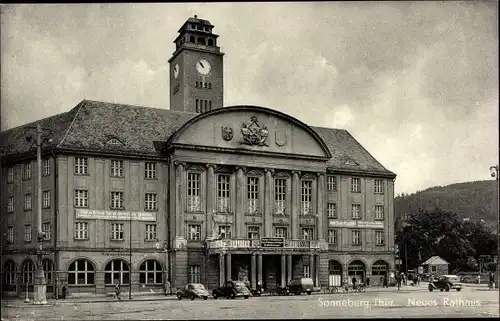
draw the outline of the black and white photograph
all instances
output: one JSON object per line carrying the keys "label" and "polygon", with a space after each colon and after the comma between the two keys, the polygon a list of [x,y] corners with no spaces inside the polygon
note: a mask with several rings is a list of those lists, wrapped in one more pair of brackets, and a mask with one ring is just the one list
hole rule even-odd
{"label": "black and white photograph", "polygon": [[484,1],[400,1],[210,2],[0,4],[0,168],[1,320],[191,320],[397,318],[499,318],[500,222],[498,0]]}

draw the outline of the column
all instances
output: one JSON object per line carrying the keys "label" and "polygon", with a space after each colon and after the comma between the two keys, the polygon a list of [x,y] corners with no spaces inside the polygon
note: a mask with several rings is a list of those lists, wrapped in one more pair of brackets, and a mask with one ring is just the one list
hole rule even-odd
{"label": "column", "polygon": [[281,285],[282,287],[286,286],[287,282],[286,284],[286,256],[285,254],[281,254]]}
{"label": "column", "polygon": [[236,207],[234,215],[235,234],[235,238],[245,238],[244,231],[244,219],[246,211],[245,204],[246,197],[245,192],[245,176],[242,167],[237,167],[236,180]]}
{"label": "column", "polygon": [[310,274],[310,278],[312,278],[314,282],[315,287],[316,286],[315,273],[315,265],[314,256],[315,255],[311,254],[309,256],[309,264]]}
{"label": "column", "polygon": [[184,178],[184,163],[179,162],[175,162],[176,170],[176,175],[175,179],[176,183],[176,191],[175,189],[176,196],[175,200],[176,204],[175,206],[176,210],[175,214],[177,219],[176,230],[176,237],[179,238],[184,239],[185,232],[184,225],[184,210],[185,186],[183,176]]}
{"label": "column", "polygon": [[262,278],[262,254],[257,254],[257,281],[260,282],[261,286],[263,285]]}
{"label": "column", "polygon": [[318,228],[317,236],[319,241],[323,241],[324,239],[324,234],[323,225],[325,217],[324,203],[325,183],[325,177],[324,173],[318,173],[318,179],[316,192],[317,194],[317,230]]}
{"label": "column", "polygon": [[257,282],[256,259],[256,254],[254,253],[252,253],[251,258],[251,283],[252,289],[255,289],[256,287]]}
{"label": "column", "polygon": [[219,285],[222,287],[225,281],[225,270],[224,257],[224,253],[220,253],[219,256],[219,275],[220,273],[219,280]]}
{"label": "column", "polygon": [[315,269],[314,278],[316,286],[320,286],[319,280],[320,268],[320,255],[314,255],[315,259]]}
{"label": "column", "polygon": [[212,238],[214,232],[213,229],[213,213],[216,207],[215,190],[216,186],[215,179],[215,175],[214,173],[216,165],[211,164],[207,164],[207,172],[206,205],[206,237]]}
{"label": "column", "polygon": [[231,263],[231,253],[227,253],[226,256],[225,273],[226,271],[226,281],[231,280],[231,270],[232,272]]}
{"label": "column", "polygon": [[298,216],[301,204],[300,193],[300,181],[299,176],[300,172],[296,171],[293,171],[292,182],[292,202],[291,229],[291,233],[292,239],[296,240],[300,239],[299,238],[298,232],[299,220]]}
{"label": "column", "polygon": [[264,237],[272,237],[272,228],[273,212],[272,214],[273,206],[273,196],[272,177],[273,169],[265,169],[265,195],[264,216],[263,214],[264,222]]}
{"label": "column", "polygon": [[287,284],[289,284],[292,279],[293,273],[292,256],[290,253],[288,256],[287,254]]}

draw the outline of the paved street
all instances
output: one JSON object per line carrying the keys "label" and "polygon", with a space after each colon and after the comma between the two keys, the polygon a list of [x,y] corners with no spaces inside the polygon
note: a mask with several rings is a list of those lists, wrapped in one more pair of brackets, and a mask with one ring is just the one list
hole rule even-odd
{"label": "paved street", "polygon": [[381,291],[371,291],[364,293],[334,294],[323,294],[282,297],[263,297],[250,299],[195,301],[185,300],[181,301],[173,300],[136,301],[80,303],[65,302],[43,307],[24,305],[21,300],[13,307],[2,308],[2,318],[8,320],[65,320],[156,319],[239,319],[288,318],[326,318],[421,317],[491,317],[498,316],[498,292],[467,287],[460,292],[428,292],[424,286],[417,289],[404,289],[398,292],[393,289]]}

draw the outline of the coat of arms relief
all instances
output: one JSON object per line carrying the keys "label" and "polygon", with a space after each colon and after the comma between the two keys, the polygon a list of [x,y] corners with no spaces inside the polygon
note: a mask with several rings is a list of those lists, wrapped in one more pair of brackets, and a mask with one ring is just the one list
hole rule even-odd
{"label": "coat of arms relief", "polygon": [[230,141],[232,140],[234,135],[234,131],[233,131],[232,127],[228,126],[221,126],[221,134],[222,138],[226,141]]}
{"label": "coat of arms relief", "polygon": [[243,123],[243,127],[242,127],[241,131],[243,138],[242,144],[245,144],[255,146],[269,146],[266,142],[268,135],[268,131],[266,126],[262,126],[260,125],[256,116],[251,116],[249,124]]}

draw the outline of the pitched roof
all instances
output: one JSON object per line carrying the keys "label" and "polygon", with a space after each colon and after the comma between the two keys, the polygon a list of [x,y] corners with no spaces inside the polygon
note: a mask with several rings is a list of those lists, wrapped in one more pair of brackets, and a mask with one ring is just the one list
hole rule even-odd
{"label": "pitched roof", "polygon": [[[194,113],[104,102],[84,100],[68,112],[52,116],[39,121],[23,125],[0,133],[0,148],[7,154],[15,157],[34,150],[32,144],[27,142],[24,137],[31,131],[33,135],[36,129],[28,129],[39,123],[45,128],[51,128],[52,142],[43,146],[48,149],[55,148],[96,152],[107,152],[151,156],[159,156],[153,141],[167,141],[169,137],[187,121],[198,115]],[[395,174],[387,170],[356,141],[346,130],[320,127],[311,127],[324,141],[333,156],[327,163],[329,169],[334,170],[395,176]],[[106,144],[112,138],[118,139],[122,144]]]}
{"label": "pitched roof", "polygon": [[432,256],[432,257],[425,261],[426,262],[421,263],[421,265],[435,265],[450,264],[439,256]]}

